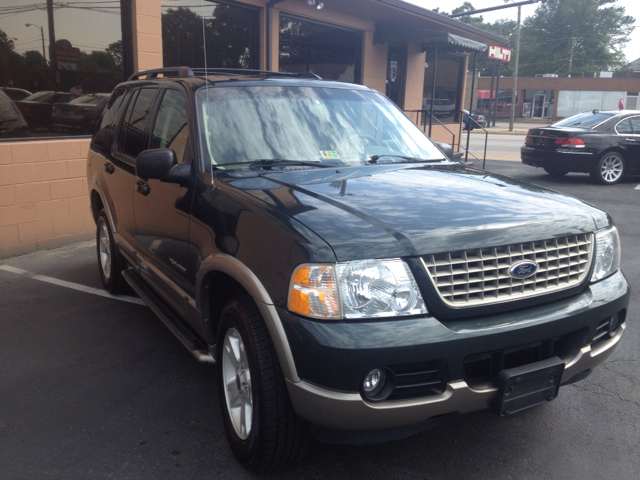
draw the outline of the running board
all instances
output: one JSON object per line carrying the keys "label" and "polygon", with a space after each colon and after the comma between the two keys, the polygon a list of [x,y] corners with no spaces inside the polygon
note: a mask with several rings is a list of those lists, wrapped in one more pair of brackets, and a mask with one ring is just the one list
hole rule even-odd
{"label": "running board", "polygon": [[215,363],[215,359],[204,344],[182,321],[176,313],[149,287],[144,282],[132,268],[127,268],[122,273],[125,280],[174,335],[190,352],[199,361],[205,363]]}

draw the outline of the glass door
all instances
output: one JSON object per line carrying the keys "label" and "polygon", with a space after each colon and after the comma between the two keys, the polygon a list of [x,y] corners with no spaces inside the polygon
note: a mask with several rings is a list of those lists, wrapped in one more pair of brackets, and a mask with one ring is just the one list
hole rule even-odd
{"label": "glass door", "polygon": [[534,96],[534,100],[532,112],[532,117],[535,118],[540,118],[540,119],[544,117],[544,109],[546,97],[545,94],[537,94]]}

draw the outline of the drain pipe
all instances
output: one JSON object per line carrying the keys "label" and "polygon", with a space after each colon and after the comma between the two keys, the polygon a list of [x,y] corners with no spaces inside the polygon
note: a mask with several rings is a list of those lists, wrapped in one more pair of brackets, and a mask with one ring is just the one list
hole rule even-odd
{"label": "drain pipe", "polygon": [[272,57],[272,32],[273,10],[273,6],[278,3],[280,3],[285,0],[269,0],[266,7],[266,35],[267,39],[266,48],[266,63],[267,67],[266,70],[271,71],[273,70]]}

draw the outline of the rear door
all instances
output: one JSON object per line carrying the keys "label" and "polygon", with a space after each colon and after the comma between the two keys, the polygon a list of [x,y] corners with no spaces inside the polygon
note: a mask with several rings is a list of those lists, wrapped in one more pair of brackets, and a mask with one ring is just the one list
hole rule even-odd
{"label": "rear door", "polygon": [[[161,290],[162,296],[170,302],[177,311],[186,315],[186,299],[193,295],[195,276],[192,266],[188,264],[189,244],[189,221],[193,190],[174,184],[151,179],[145,182],[137,178],[140,187],[146,183],[149,188],[138,188],[134,196],[134,203],[136,223],[136,237],[140,255],[144,257],[150,268],[140,270],[144,278],[158,290]],[[172,85],[160,92],[158,106],[153,117],[149,119],[149,139],[148,148],[168,148],[175,152],[178,164],[192,164],[188,117],[188,105],[186,93],[179,84]]]}
{"label": "rear door", "polygon": [[634,133],[628,135],[624,135],[626,145],[630,154],[627,160],[629,173],[638,173],[640,170],[640,115],[629,118]]}

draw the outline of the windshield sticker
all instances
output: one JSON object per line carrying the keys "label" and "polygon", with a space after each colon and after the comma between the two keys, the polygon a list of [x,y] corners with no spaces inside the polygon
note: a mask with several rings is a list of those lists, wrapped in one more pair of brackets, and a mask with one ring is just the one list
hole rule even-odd
{"label": "windshield sticker", "polygon": [[320,154],[323,160],[340,159],[340,156],[338,152],[334,150],[320,150]]}

